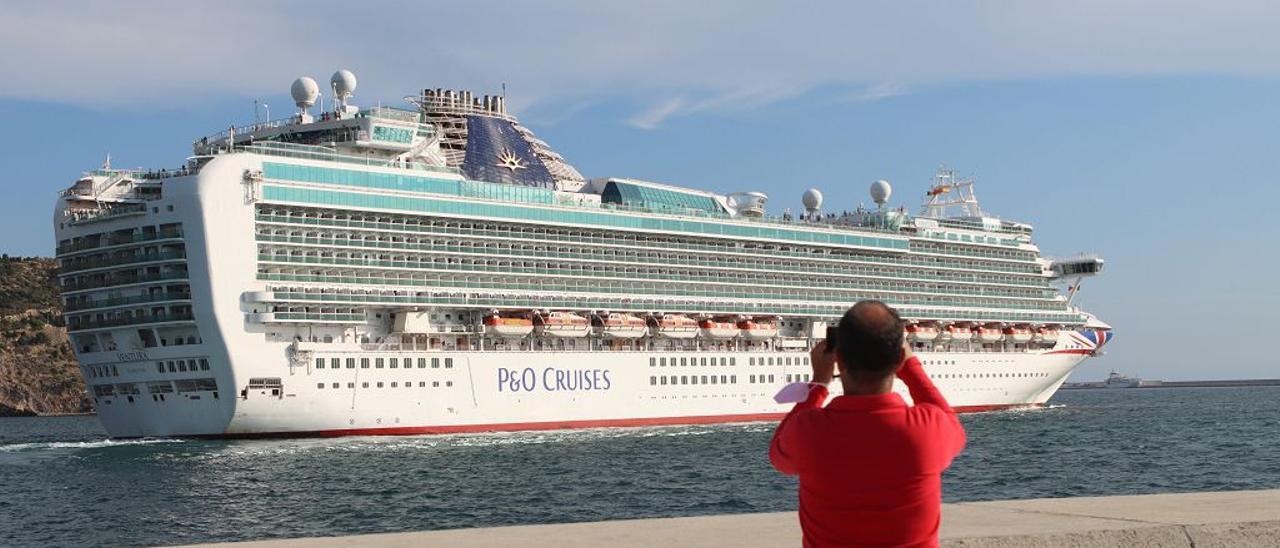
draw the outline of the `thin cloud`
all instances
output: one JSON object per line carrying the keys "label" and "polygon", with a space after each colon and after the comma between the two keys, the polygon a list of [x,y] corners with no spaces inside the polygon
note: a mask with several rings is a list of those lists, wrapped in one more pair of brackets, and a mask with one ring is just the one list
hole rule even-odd
{"label": "thin cloud", "polygon": [[685,99],[676,97],[666,100],[638,114],[627,120],[627,124],[640,129],[649,130],[655,129],[663,122],[681,109],[685,104]]}
{"label": "thin cloud", "polygon": [[900,96],[906,94],[906,88],[902,84],[895,82],[883,82],[865,87],[848,96],[848,99],[855,102],[873,102]]}

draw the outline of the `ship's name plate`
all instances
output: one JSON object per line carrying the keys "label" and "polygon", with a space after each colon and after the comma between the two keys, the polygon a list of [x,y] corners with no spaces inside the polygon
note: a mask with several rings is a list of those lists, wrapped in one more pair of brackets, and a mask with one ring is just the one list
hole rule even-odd
{"label": "ship's name plate", "polygon": [[137,351],[133,352],[117,352],[117,358],[119,362],[149,361],[150,359],[147,353],[143,351]]}
{"label": "ship's name plate", "polygon": [[498,389],[499,393],[581,391],[596,391],[609,390],[611,386],[610,371],[606,369],[564,369],[550,367],[540,370],[532,368],[516,369],[498,368],[497,373]]}

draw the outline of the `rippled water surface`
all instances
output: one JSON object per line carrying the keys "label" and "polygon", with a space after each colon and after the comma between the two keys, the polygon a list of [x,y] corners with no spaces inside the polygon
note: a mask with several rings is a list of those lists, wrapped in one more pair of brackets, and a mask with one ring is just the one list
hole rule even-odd
{"label": "rippled water surface", "polygon": [[[771,470],[766,447],[774,425],[764,423],[424,437],[248,441],[106,440],[94,417],[0,419],[0,545],[147,545],[662,516],[792,510],[795,505],[795,481]],[[963,418],[971,443],[943,478],[947,501],[1280,487],[1280,387],[1254,388],[1095,390],[1060,392],[1049,409],[968,415]]]}

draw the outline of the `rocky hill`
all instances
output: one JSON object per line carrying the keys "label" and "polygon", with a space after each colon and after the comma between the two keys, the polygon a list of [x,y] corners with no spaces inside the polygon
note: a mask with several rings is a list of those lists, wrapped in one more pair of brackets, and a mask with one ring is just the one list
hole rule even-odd
{"label": "rocky hill", "polygon": [[92,410],[65,330],[56,281],[56,260],[41,258],[16,258],[0,255],[0,415],[20,415],[87,412]]}

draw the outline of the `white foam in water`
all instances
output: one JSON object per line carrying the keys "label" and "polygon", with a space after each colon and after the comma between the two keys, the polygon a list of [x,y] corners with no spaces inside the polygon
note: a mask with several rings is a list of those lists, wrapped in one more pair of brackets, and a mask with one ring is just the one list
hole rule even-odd
{"label": "white foam in water", "polygon": [[357,452],[380,451],[393,451],[461,447],[488,447],[570,443],[632,437],[639,438],[701,436],[729,431],[752,432],[774,429],[775,423],[752,422],[703,425],[650,426],[634,427],[609,427],[582,429],[425,435],[415,436],[371,436],[293,440],[258,440],[230,443],[225,450],[206,454],[204,458],[216,458],[224,454],[239,455],[288,454],[315,451]]}
{"label": "white foam in water", "polygon": [[90,449],[122,446],[145,445],[167,443],[180,443],[184,441],[179,439],[138,439],[134,440],[103,440],[79,442],[56,442],[34,443],[23,443],[4,445],[0,445],[0,452],[13,452],[66,449]]}

